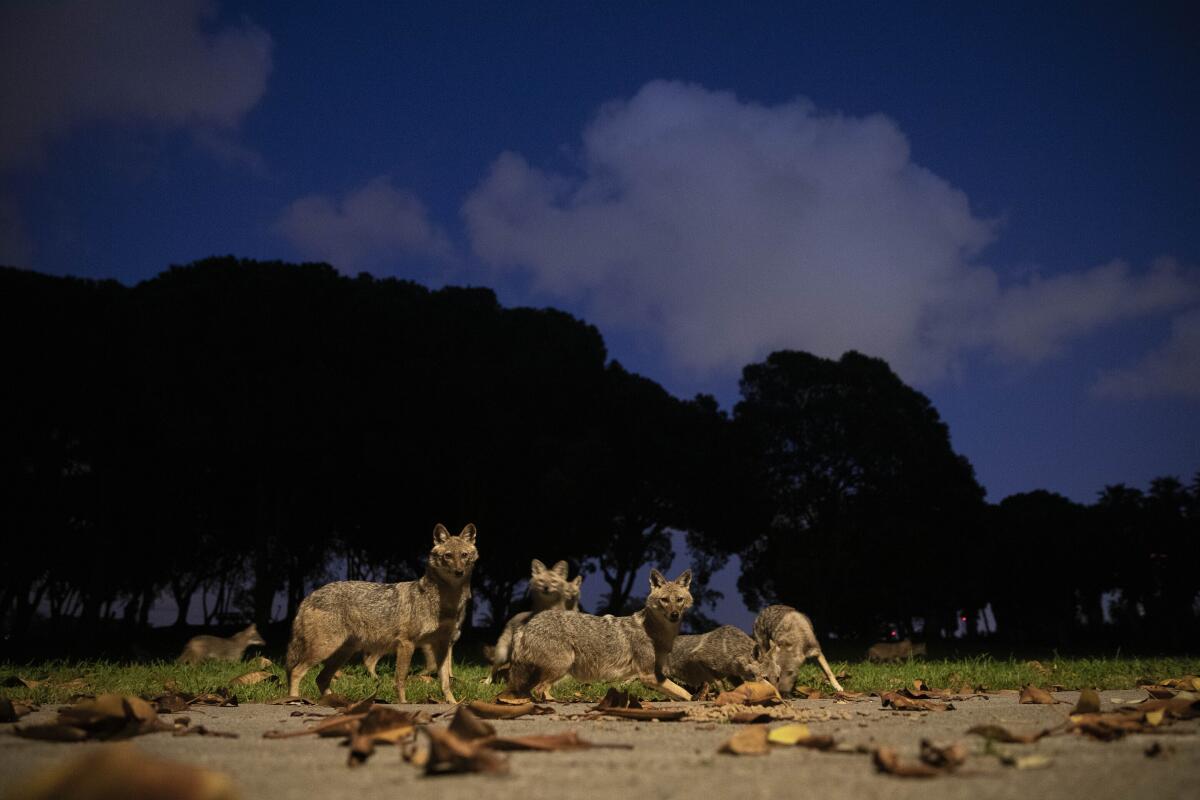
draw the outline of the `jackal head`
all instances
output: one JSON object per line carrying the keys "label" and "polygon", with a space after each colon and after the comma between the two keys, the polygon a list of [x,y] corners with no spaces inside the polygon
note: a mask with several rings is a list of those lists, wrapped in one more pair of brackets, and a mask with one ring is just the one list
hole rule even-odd
{"label": "jackal head", "polygon": [[252,645],[265,645],[266,643],[257,630],[256,624],[252,624],[237,634],[235,638],[245,642],[247,646]]}
{"label": "jackal head", "polygon": [[581,586],[583,579],[583,575],[579,575],[565,584],[563,594],[564,604],[565,610],[577,610],[579,605]]}
{"label": "jackal head", "polygon": [[757,667],[757,676],[769,682],[781,692],[790,692],[794,685],[798,667],[785,649],[776,645],[771,645],[765,652],[756,644],[753,651],[752,663]]}
{"label": "jackal head", "polygon": [[690,569],[686,570],[674,581],[669,581],[656,569],[652,569],[650,575],[651,590],[647,598],[646,607],[648,611],[673,623],[678,623],[686,610],[692,606],[693,600],[689,590],[692,575]]}
{"label": "jackal head", "polygon": [[433,546],[429,558],[429,566],[444,580],[456,583],[469,578],[478,554],[475,546],[476,530],[474,524],[467,524],[458,536],[452,534],[440,523],[435,526],[433,534]]}
{"label": "jackal head", "polygon": [[568,566],[566,561],[560,561],[550,568],[538,559],[533,559],[531,565],[531,575],[529,585],[530,594],[551,602],[564,595]]}

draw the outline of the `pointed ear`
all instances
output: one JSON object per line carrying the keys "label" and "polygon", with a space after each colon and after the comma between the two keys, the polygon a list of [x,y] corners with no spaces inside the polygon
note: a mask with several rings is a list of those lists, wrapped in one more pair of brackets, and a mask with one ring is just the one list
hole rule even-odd
{"label": "pointed ear", "polygon": [[451,536],[443,524],[439,523],[435,527],[433,533],[433,542],[435,546],[443,543]]}
{"label": "pointed ear", "polygon": [[535,575],[542,572],[546,571],[546,565],[538,559],[534,558],[531,563],[531,573]]}
{"label": "pointed ear", "polygon": [[660,587],[666,583],[667,581],[663,575],[656,569],[652,568],[649,578],[650,585],[652,590]]}
{"label": "pointed ear", "polygon": [[564,560],[560,560],[550,569],[560,575],[564,581],[567,579],[568,573],[568,563]]}
{"label": "pointed ear", "polygon": [[686,589],[690,586],[692,575],[692,571],[687,568],[674,582]]}
{"label": "pointed ear", "polygon": [[583,575],[579,575],[570,582],[577,588],[581,587],[583,579]]}
{"label": "pointed ear", "polygon": [[475,542],[476,534],[476,526],[472,523],[468,523],[463,529],[459,535],[463,539],[468,542],[473,544]]}

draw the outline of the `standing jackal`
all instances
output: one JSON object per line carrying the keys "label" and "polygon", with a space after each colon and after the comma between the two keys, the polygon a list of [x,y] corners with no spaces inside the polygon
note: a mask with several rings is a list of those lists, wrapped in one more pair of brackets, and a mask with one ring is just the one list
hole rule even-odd
{"label": "standing jackal", "polygon": [[552,685],[567,675],[581,681],[624,681],[635,678],[678,699],[691,700],[691,695],[667,677],[667,665],[683,614],[693,603],[690,591],[691,571],[687,570],[674,581],[668,581],[655,569],[650,574],[651,589],[644,608],[630,616],[615,617],[611,615],[601,617],[563,610],[544,611],[534,616],[516,632],[508,688],[520,694],[529,693],[540,699],[549,699]]}
{"label": "standing jackal", "polygon": [[243,630],[228,638],[206,635],[198,635],[189,640],[177,660],[180,663],[197,663],[208,658],[231,661],[240,661],[245,650],[249,645],[265,645],[266,643],[259,634],[254,623]]}
{"label": "standing jackal", "polygon": [[918,655],[926,656],[926,643],[914,643],[907,638],[896,642],[888,643],[878,643],[870,647],[867,652],[867,661],[878,662],[909,660]]}
{"label": "standing jackal", "polygon": [[815,657],[835,691],[843,691],[824,656],[809,618],[792,607],[784,605],[772,605],[763,610],[755,620],[753,631],[757,646],[757,655],[779,692],[786,697],[791,693],[795,685],[797,671],[807,658]]}
{"label": "standing jackal", "polygon": [[398,703],[406,702],[405,683],[414,649],[427,644],[432,646],[445,699],[451,703],[456,702],[450,686],[452,645],[470,595],[470,576],[477,558],[475,525],[469,523],[458,536],[453,536],[439,523],[433,531],[433,545],[423,577],[415,581],[386,584],[358,581],[332,582],[312,592],[300,605],[294,621],[287,656],[290,695],[298,695],[302,678],[315,663],[325,662],[317,680],[318,691],[327,693],[335,672],[356,652],[379,653],[393,649],[396,654],[396,676]]}

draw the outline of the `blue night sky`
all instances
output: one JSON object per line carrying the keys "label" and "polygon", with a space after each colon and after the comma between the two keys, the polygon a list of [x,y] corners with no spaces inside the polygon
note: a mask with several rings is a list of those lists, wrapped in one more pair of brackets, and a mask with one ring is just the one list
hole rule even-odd
{"label": "blue night sky", "polygon": [[343,271],[495,287],[504,304],[559,306],[599,326],[615,358],[682,396],[708,391],[731,409],[741,366],[785,346],[834,357],[851,348],[886,358],[904,379],[930,396],[993,499],[1041,487],[1088,503],[1106,483],[1145,485],[1158,474],[1190,479],[1200,465],[1200,28],[1186,6],[979,4],[447,3],[334,4],[147,2],[16,2],[0,8],[0,264],[135,283],[175,264],[213,255],[328,261]]}

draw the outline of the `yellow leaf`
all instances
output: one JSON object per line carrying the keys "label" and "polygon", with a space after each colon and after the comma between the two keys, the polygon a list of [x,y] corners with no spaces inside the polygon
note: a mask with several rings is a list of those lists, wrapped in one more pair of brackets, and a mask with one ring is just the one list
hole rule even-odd
{"label": "yellow leaf", "polygon": [[1145,718],[1148,723],[1152,726],[1157,726],[1162,723],[1164,716],[1164,709],[1156,709],[1146,713]]}
{"label": "yellow leaf", "polygon": [[807,725],[798,723],[794,724],[790,724],[771,730],[768,735],[768,740],[772,743],[786,745],[795,745],[798,741],[809,738],[811,734]]}

